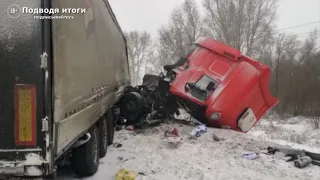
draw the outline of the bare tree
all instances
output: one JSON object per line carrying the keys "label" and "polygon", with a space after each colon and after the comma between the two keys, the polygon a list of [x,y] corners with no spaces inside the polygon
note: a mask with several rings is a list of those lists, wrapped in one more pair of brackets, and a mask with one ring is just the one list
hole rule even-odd
{"label": "bare tree", "polygon": [[[151,72],[160,72],[164,64],[171,63],[176,60],[179,55],[185,55],[188,44],[192,43],[198,38],[202,36],[209,36],[234,47],[238,49],[247,55],[257,59],[270,66],[273,72],[271,79],[271,87],[273,92],[280,100],[279,106],[275,110],[281,115],[292,114],[290,115],[320,116],[320,52],[318,48],[318,42],[317,31],[313,31],[310,36],[303,40],[299,40],[298,36],[290,34],[280,33],[276,30],[275,23],[277,4],[278,0],[203,0],[203,6],[205,10],[205,16],[201,17],[196,3],[192,0],[186,0],[182,5],[178,7],[173,11],[168,25],[163,27],[159,30],[159,38],[156,45],[154,53],[149,53]],[[315,126],[318,126],[318,120],[313,122]]]}
{"label": "bare tree", "polygon": [[310,33],[309,37],[306,38],[301,49],[301,51],[300,56],[298,61],[298,65],[309,62],[314,54],[316,53],[317,49],[317,45],[319,37],[318,38],[318,33],[317,28]]}
{"label": "bare tree", "polygon": [[137,85],[141,82],[141,78],[145,71],[148,65],[148,59],[152,56],[153,50],[152,40],[150,34],[146,32],[132,31],[133,32],[125,33],[126,39],[127,37],[128,51],[128,55],[130,68],[130,72],[132,83],[133,85]]}
{"label": "bare tree", "polygon": [[320,103],[320,98],[319,94],[320,86],[319,80],[320,74],[320,63],[317,48],[317,40],[316,33],[311,33],[309,37],[302,41],[298,41],[297,36],[291,35],[279,34],[275,39],[271,53],[269,61],[273,71],[273,81],[272,86],[274,90],[274,94],[279,98],[280,102],[278,109],[278,113],[283,114],[303,115],[308,116],[320,115],[319,107]]}
{"label": "bare tree", "polygon": [[275,77],[275,95],[278,96],[278,90],[280,85],[279,83],[279,79],[282,74],[281,73],[281,61],[291,61],[295,59],[288,59],[290,55],[292,57],[293,54],[288,54],[290,53],[294,53],[291,51],[297,48],[295,47],[299,47],[299,41],[297,40],[297,36],[292,35],[280,34],[275,38],[274,53],[273,51],[274,56],[271,61],[271,66],[273,70]]}
{"label": "bare tree", "polygon": [[163,65],[167,63],[171,63],[176,60],[178,56],[185,54],[187,46],[192,43],[198,38],[202,35],[202,31],[203,27],[202,20],[199,12],[199,8],[194,0],[186,0],[183,4],[175,9],[174,10],[171,15],[170,21],[168,26],[163,27],[159,30],[159,34],[158,54],[156,59],[158,63],[160,69]]}
{"label": "bare tree", "polygon": [[211,30],[212,36],[217,39],[240,50],[249,56],[255,55],[260,52],[272,37],[273,32],[277,6],[276,5],[278,0],[204,0],[203,5],[206,11],[205,23],[208,29]]}

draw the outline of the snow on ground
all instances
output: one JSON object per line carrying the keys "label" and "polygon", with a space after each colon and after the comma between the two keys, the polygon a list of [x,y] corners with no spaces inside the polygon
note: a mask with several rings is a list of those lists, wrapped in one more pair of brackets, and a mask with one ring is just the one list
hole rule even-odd
{"label": "snow on ground", "polygon": [[320,129],[313,129],[310,118],[300,117],[294,117],[284,118],[280,119],[280,118],[276,116],[272,116],[261,120],[255,127],[250,130],[248,134],[262,139],[284,145],[289,145],[292,147],[311,151],[320,153]]}
{"label": "snow on ground", "polygon": [[[207,132],[197,139],[188,139],[189,135],[194,127],[176,124],[164,124],[160,126],[138,132],[123,130],[115,133],[115,143],[120,143],[124,146],[117,148],[110,146],[107,156],[101,160],[101,164],[96,175],[88,178],[83,178],[83,180],[115,180],[116,171],[122,168],[135,171],[138,175],[136,180],[238,180],[289,180],[291,179],[320,180],[320,167],[311,165],[303,169],[299,169],[295,168],[292,162],[286,162],[269,155],[261,154],[260,158],[253,160],[248,160],[241,157],[242,154],[248,152],[258,152],[266,148],[270,143],[265,141],[259,136],[255,137],[251,134],[243,134],[228,130],[209,128]],[[183,139],[183,143],[177,148],[171,146],[162,139],[165,130],[172,130],[174,127],[178,128],[179,132]],[[59,174],[58,180],[67,180],[77,179],[67,167],[58,172]],[[217,142],[212,139],[213,132],[225,140]]]}

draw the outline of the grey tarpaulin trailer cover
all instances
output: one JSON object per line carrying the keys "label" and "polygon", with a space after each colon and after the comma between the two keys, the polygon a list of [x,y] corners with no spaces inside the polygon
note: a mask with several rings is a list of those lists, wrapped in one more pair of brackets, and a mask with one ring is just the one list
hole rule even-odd
{"label": "grey tarpaulin trailer cover", "polygon": [[[72,152],[73,162],[83,162],[75,168],[76,172],[81,175],[90,175],[96,172],[98,164],[97,158],[91,152],[100,152],[100,157],[105,154],[106,146],[106,141],[112,141],[113,123],[114,115],[112,109],[122,93],[124,87],[130,83],[129,68],[127,54],[126,40],[107,0],[0,0],[0,122],[0,175],[29,176],[45,176],[55,174],[56,160],[67,152]],[[56,14],[50,14],[50,16],[73,16],[75,19],[42,19],[34,17],[44,14],[22,13],[15,19],[6,13],[11,4],[15,4],[22,8],[34,9],[43,8],[52,8],[61,10]],[[86,8],[86,13],[61,14],[62,8]]]}

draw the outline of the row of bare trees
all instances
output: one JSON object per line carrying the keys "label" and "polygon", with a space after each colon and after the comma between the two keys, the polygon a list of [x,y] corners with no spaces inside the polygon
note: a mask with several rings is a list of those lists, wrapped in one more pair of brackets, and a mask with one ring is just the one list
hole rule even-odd
{"label": "row of bare trees", "polygon": [[278,0],[202,0],[201,7],[193,0],[185,0],[185,2],[173,10],[169,23],[159,29],[157,39],[153,40],[150,34],[146,32],[133,31],[126,34],[128,40],[131,75],[133,84],[137,84],[141,83],[141,78],[144,73],[159,73],[162,69],[163,65],[173,62],[180,56],[186,53],[186,47],[200,37],[211,37],[223,42],[260,61],[270,66],[273,72],[271,83],[272,93],[279,98],[280,104],[274,109],[280,114],[315,116],[320,116],[320,52],[317,47],[319,46],[318,41],[317,31],[310,32],[307,37],[302,39],[297,35],[282,33],[276,27],[275,22],[277,10]]}
{"label": "row of bare trees", "polygon": [[320,116],[320,52],[318,49],[317,38],[317,32],[312,32],[310,36],[301,41],[296,37],[298,36],[281,34],[276,37],[273,46],[269,48],[261,58],[261,60],[269,65],[272,69],[273,73],[271,85],[274,95],[279,98],[280,102],[276,109],[279,113],[283,114],[313,116]]}

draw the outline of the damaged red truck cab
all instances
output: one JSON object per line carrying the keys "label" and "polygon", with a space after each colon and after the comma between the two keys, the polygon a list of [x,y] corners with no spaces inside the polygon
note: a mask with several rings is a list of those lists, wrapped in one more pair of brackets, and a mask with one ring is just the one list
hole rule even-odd
{"label": "damaged red truck cab", "polygon": [[272,96],[269,85],[271,71],[269,67],[255,60],[243,55],[237,50],[213,39],[201,38],[195,43],[196,47],[189,55],[187,63],[184,66],[174,69],[176,75],[175,79],[171,82],[170,91],[174,95],[192,102],[204,108],[206,122],[211,126],[215,127],[230,128],[237,131],[244,132],[248,132],[261,118],[267,111],[278,103],[278,99]]}

